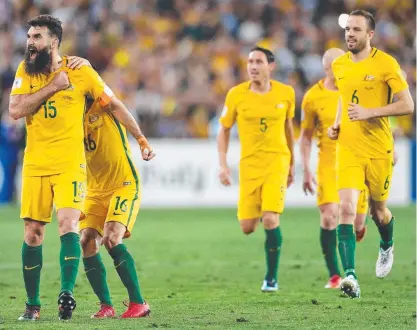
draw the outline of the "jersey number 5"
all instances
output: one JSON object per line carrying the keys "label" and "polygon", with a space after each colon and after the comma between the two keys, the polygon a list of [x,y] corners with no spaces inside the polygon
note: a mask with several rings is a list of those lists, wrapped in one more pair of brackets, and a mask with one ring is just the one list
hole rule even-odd
{"label": "jersey number 5", "polygon": [[57,110],[55,106],[53,104],[56,102],[54,101],[50,101],[46,102],[46,101],[42,103],[44,110],[44,118],[55,118],[57,114]]}
{"label": "jersey number 5", "polygon": [[357,104],[359,104],[359,99],[357,95],[356,96],[357,90],[354,90],[353,94],[352,95],[351,102]]}
{"label": "jersey number 5", "polygon": [[260,131],[262,132],[266,132],[266,131],[268,127],[266,123],[266,118],[262,117],[264,118],[260,118]]}

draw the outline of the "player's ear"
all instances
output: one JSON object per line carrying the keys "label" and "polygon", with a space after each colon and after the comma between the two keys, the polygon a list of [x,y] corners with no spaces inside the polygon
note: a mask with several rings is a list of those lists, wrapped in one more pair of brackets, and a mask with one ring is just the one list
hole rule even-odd
{"label": "player's ear", "polygon": [[369,32],[368,30],[368,36],[370,40],[373,38],[375,31],[374,30],[370,30]]}

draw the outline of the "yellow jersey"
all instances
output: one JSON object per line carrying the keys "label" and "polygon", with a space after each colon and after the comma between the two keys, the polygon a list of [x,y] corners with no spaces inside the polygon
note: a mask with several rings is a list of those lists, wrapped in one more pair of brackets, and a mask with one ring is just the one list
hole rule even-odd
{"label": "yellow jersey", "polygon": [[302,102],[302,111],[301,128],[316,131],[317,135],[317,145],[319,149],[319,158],[324,157],[329,160],[335,160],[336,154],[336,141],[329,139],[327,133],[328,128],[332,126],[335,120],[340,96],[339,92],[327,89],[324,85],[324,78],[312,86],[306,93]]}
{"label": "yellow jersey", "polygon": [[230,89],[227,95],[223,111],[219,121],[221,125],[227,128],[231,128],[236,121],[241,145],[241,171],[244,171],[245,177],[260,177],[275,170],[277,158],[286,157],[290,158],[290,152],[287,142],[285,132],[285,120],[294,118],[295,106],[295,94],[294,89],[290,86],[277,81],[271,80],[271,87],[270,91],[264,94],[256,93],[250,90],[250,81],[244,82]]}
{"label": "yellow jersey", "polygon": [[85,135],[84,142],[86,154],[87,166],[87,182],[88,194],[98,194],[119,188],[125,186],[131,186],[137,189],[139,185],[139,177],[138,172],[132,160],[129,144],[125,129],[112,114],[103,110],[99,102],[95,101],[85,115]]}
{"label": "yellow jersey", "polygon": [[48,176],[63,173],[75,169],[85,168],[85,164],[83,120],[87,96],[100,101],[104,107],[111,99],[107,87],[97,73],[90,67],[84,66],[77,70],[72,70],[67,67],[67,58],[63,56],[63,64],[61,68],[48,75],[43,74],[29,75],[25,72],[23,61],[18,67],[14,83],[10,95],[29,94],[34,93],[49,84],[58,72],[65,71],[68,75],[70,86],[65,90],[57,92],[47,100],[34,112],[26,117],[27,142],[24,155],[23,168],[23,176]]}
{"label": "yellow jersey", "polygon": [[408,88],[408,85],[402,74],[399,64],[393,57],[382,51],[373,47],[370,55],[365,59],[356,63],[352,61],[350,52],[349,52],[338,58],[332,63],[332,68],[341,97],[342,101],[342,112],[338,145],[343,148],[348,148],[358,157],[381,159],[392,158],[393,148],[393,138],[388,117],[372,118],[367,120],[354,122],[349,119],[347,110],[349,103],[355,103],[367,108],[375,108],[385,106],[391,102],[393,95]]}

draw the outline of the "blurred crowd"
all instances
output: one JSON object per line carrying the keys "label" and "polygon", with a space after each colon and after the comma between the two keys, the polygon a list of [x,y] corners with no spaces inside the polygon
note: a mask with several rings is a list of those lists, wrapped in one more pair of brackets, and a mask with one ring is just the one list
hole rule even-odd
{"label": "blurred crowd", "polygon": [[[0,0],[0,46],[2,55],[0,59],[1,111],[7,110],[8,97],[18,63],[22,60],[25,49],[27,28],[24,23],[30,18],[41,13],[48,13],[58,17],[64,22],[64,37],[61,47],[61,53],[86,57],[101,75],[106,82],[140,120],[144,133],[151,137],[200,138],[214,137],[217,130],[217,121],[228,89],[246,79],[246,57],[249,49],[256,44],[269,48],[274,52],[278,65],[274,78],[294,86],[297,100],[296,120],[299,124],[301,100],[307,88],[324,74],[320,57],[326,49],[332,47],[345,48],[343,30],[338,24],[339,15],[360,8],[369,10],[376,15],[377,27],[373,45],[393,55],[400,63],[406,74],[414,99],[416,84],[416,44],[415,1],[405,0],[119,0]],[[401,117],[393,122],[397,135],[415,136],[414,119],[410,117]]]}

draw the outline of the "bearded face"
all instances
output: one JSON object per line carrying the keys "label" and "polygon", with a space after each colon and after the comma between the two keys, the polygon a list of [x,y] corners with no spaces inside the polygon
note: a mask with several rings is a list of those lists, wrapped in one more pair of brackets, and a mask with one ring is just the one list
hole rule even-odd
{"label": "bearded face", "polygon": [[38,74],[44,71],[51,63],[51,46],[46,46],[41,49],[37,49],[35,45],[29,45],[26,50],[25,55],[25,71],[30,75]]}

